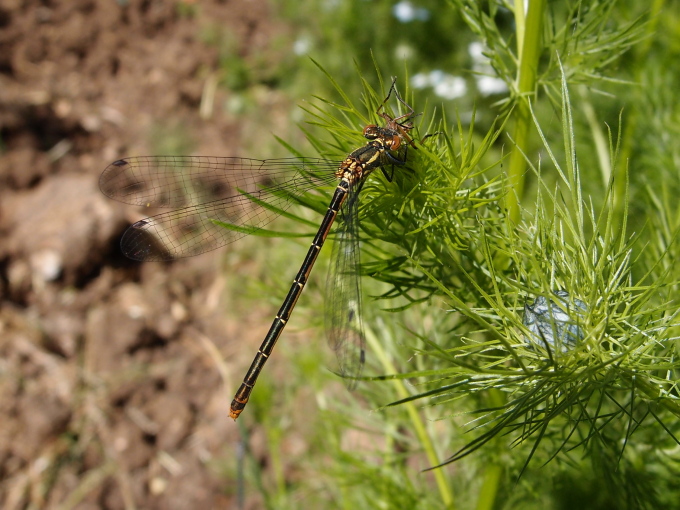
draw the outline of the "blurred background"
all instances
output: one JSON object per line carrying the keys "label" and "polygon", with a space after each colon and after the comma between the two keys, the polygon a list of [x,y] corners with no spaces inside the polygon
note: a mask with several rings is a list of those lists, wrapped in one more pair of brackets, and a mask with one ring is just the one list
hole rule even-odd
{"label": "blurred background", "polygon": [[[340,0],[291,1],[244,0],[164,1],[144,0],[0,1],[0,435],[0,505],[6,509],[36,508],[121,509],[144,508],[377,508],[378,494],[391,494],[383,508],[416,508],[417,501],[399,500],[398,495],[427,494],[436,484],[421,451],[408,450],[408,430],[393,430],[388,441],[361,393],[381,391],[370,387],[350,395],[330,369],[334,363],[323,338],[322,294],[329,253],[324,254],[243,416],[235,423],[228,418],[230,400],[269,326],[307,248],[307,240],[246,239],[225,249],[170,263],[137,263],[122,257],[117,244],[126,227],[145,216],[141,211],[106,199],[98,190],[98,176],[111,161],[131,155],[202,155],[262,158],[288,156],[276,135],[309,157],[319,156],[306,139],[304,129],[323,137],[304,110],[324,99],[341,102],[339,94],[311,57],[358,103],[364,77],[378,89],[377,65],[385,80],[397,75],[400,90],[410,89],[426,119],[460,119],[465,127],[476,113],[475,130],[485,134],[503,105],[509,88],[491,66],[481,41],[466,25],[459,11],[434,0],[392,1]],[[595,105],[600,121],[616,124],[624,100],[610,93],[620,84],[608,83]],[[456,464],[443,468],[457,490],[482,482]],[[439,421],[428,424],[444,437],[442,459],[454,449],[448,442],[455,431]],[[514,28],[510,10],[498,10],[495,22],[510,33]],[[384,451],[399,453],[398,468],[384,466]],[[621,67],[618,79],[638,79],[634,69]],[[547,105],[538,115],[558,122],[559,116]],[[622,14],[633,18],[634,3],[622,2]],[[499,160],[509,140],[503,138],[496,147]],[[293,228],[283,219],[273,230]],[[364,143],[357,125],[356,146]]]}
{"label": "blurred background", "polygon": [[[464,56],[452,51],[449,35],[460,23],[452,16],[433,24],[431,11],[402,2],[408,22],[400,21],[394,3],[319,2],[215,1],[84,0],[55,2],[9,0],[0,3],[0,242],[1,432],[2,508],[235,508],[239,489],[245,491],[246,508],[261,508],[266,497],[309,475],[307,463],[326,462],[312,437],[320,432],[315,395],[323,385],[334,380],[341,398],[346,390],[329,371],[321,319],[310,320],[311,310],[298,310],[249,407],[237,425],[227,417],[231,398],[270,324],[306,248],[306,241],[247,239],[238,247],[168,264],[140,264],[123,258],[117,244],[126,227],[144,216],[141,211],[109,201],[98,191],[97,177],[110,162],[127,155],[192,154],[262,158],[288,155],[272,135],[311,152],[298,125],[305,117],[297,104],[330,94],[333,87],[307,56],[314,55],[352,92],[361,90],[354,65],[371,72],[371,49],[387,74],[404,75],[404,59],[423,58],[426,71],[447,54],[449,67],[459,67]],[[325,268],[317,268],[316,282],[305,291],[305,302],[319,301]],[[239,483],[245,445],[247,441],[250,474]],[[306,381],[299,366],[314,374]],[[424,41],[423,25],[433,28]]]}

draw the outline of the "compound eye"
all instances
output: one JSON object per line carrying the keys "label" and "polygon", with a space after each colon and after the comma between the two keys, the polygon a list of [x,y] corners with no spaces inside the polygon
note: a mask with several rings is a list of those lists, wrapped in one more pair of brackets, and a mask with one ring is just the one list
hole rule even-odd
{"label": "compound eye", "polygon": [[390,150],[394,151],[398,149],[400,147],[401,143],[401,139],[399,135],[394,135],[391,140],[390,146]]}
{"label": "compound eye", "polygon": [[366,125],[363,131],[363,136],[368,139],[370,140],[374,140],[378,138],[379,134],[378,127],[375,125]]}

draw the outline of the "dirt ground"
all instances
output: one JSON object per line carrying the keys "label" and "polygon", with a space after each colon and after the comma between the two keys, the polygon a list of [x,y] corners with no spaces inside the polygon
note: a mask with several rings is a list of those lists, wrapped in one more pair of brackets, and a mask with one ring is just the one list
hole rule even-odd
{"label": "dirt ground", "polygon": [[[238,429],[227,417],[231,396],[225,389],[224,370],[239,374],[248,363],[253,349],[236,349],[236,341],[258,345],[261,329],[251,327],[252,339],[239,338],[244,326],[228,322],[223,312],[234,298],[225,293],[220,251],[167,264],[140,264],[126,259],[119,253],[118,240],[126,227],[143,216],[137,209],[113,202],[98,192],[98,177],[107,164],[125,155],[150,153],[156,148],[151,133],[178,126],[193,134],[195,155],[240,155],[239,121],[226,110],[229,92],[218,86],[212,102],[205,104],[207,82],[220,65],[220,49],[201,35],[218,26],[230,34],[234,51],[242,57],[266,49],[282,26],[272,20],[265,0],[160,1],[148,0],[0,0],[0,417],[0,506],[4,509],[37,508],[118,509],[235,508],[236,485],[212,461],[231,457],[239,442]],[[261,502],[250,496],[245,507],[257,508]]]}

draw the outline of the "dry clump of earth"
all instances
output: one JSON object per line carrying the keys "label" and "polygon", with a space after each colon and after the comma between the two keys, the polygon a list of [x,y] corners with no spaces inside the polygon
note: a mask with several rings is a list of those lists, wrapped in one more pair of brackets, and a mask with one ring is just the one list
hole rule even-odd
{"label": "dry clump of earth", "polygon": [[[95,0],[60,2],[0,0],[0,416],[0,506],[5,509],[67,505],[76,508],[221,508],[233,503],[235,496],[234,468],[220,464],[234,457],[239,431],[227,417],[231,396],[225,392],[224,373],[237,379],[253,352],[242,344],[257,346],[263,328],[255,313],[248,328],[227,319],[224,312],[236,299],[226,291],[219,252],[168,264],[141,264],[126,260],[119,252],[118,241],[126,226],[142,217],[140,211],[108,200],[98,191],[97,178],[107,164],[125,155],[148,153],[154,149],[152,132],[169,133],[178,126],[195,140],[192,152],[210,155],[238,154],[240,123],[223,108],[230,92],[217,87],[206,110],[206,86],[220,67],[220,47],[204,35],[218,30],[228,33],[232,50],[247,60],[249,52],[265,51],[280,27],[270,19],[265,1],[166,2]],[[269,95],[274,110],[283,99]]]}

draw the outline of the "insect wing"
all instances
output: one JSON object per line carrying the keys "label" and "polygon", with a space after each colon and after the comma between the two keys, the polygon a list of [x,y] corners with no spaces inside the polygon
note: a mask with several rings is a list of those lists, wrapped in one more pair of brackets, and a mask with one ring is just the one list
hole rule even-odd
{"label": "insect wing", "polygon": [[362,372],[365,360],[365,338],[361,312],[360,271],[360,253],[358,231],[358,189],[351,190],[341,213],[341,223],[336,234],[326,286],[325,326],[330,346],[337,356],[341,375],[346,378],[347,385],[351,390],[355,387]]}
{"label": "insect wing", "polygon": [[[121,248],[125,255],[136,260],[165,260],[192,256],[221,247],[267,225],[294,202],[293,197],[301,195],[313,188],[336,181],[333,172],[338,164],[321,159],[307,158],[290,158],[263,160],[194,156],[152,156],[121,159],[108,166],[100,177],[100,188],[104,194],[117,201],[149,208],[169,208],[170,210],[136,222],[125,233],[121,241]],[[241,230],[228,229],[219,223],[245,227]]]}

